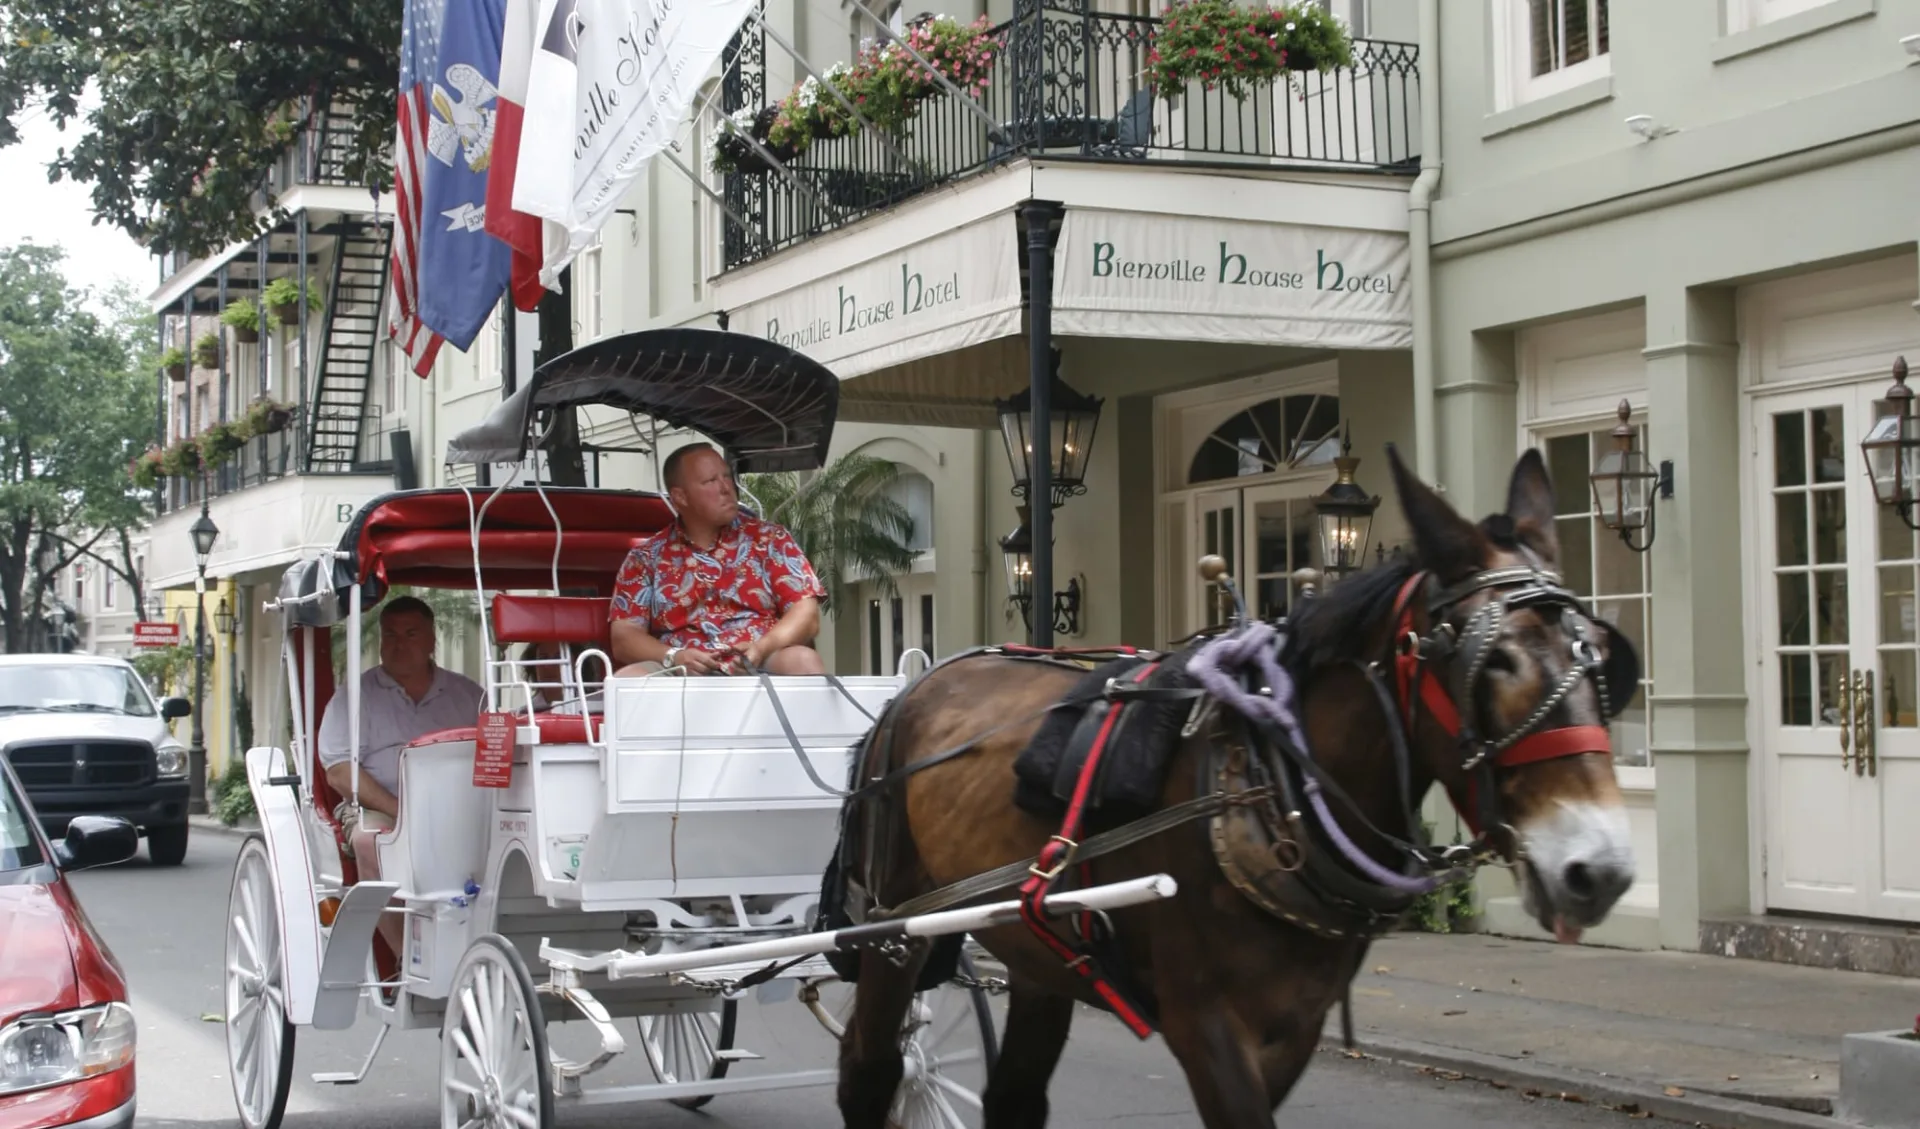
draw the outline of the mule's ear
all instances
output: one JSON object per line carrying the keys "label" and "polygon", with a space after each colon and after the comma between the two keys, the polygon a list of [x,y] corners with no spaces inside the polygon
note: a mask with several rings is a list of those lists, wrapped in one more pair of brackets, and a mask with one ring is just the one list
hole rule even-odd
{"label": "mule's ear", "polygon": [[1629,638],[1608,621],[1594,620],[1606,633],[1606,656],[1602,666],[1608,696],[1604,706],[1608,717],[1616,717],[1628,706],[1640,688],[1641,668],[1637,653]]}
{"label": "mule's ear", "polygon": [[1506,514],[1513,520],[1515,536],[1542,557],[1546,564],[1557,564],[1559,547],[1554,517],[1555,511],[1552,484],[1539,448],[1529,448],[1515,465],[1510,481]]}
{"label": "mule's ear", "polygon": [[1462,517],[1406,467],[1393,444],[1387,444],[1386,452],[1396,490],[1413,539],[1418,560],[1447,584],[1462,580],[1483,568],[1489,549],[1488,541],[1476,526]]}

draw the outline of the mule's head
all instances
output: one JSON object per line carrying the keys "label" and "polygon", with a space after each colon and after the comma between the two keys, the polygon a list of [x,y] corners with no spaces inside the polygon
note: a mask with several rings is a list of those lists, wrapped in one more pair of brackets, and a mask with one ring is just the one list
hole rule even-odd
{"label": "mule's head", "polygon": [[1596,618],[1560,584],[1552,486],[1538,450],[1526,451],[1513,470],[1505,512],[1472,524],[1412,474],[1390,448],[1389,459],[1420,567],[1433,577],[1413,603],[1424,662],[1452,701],[1461,733],[1451,736],[1427,713],[1413,739],[1456,801],[1515,865],[1527,912],[1564,942],[1604,919],[1635,877],[1626,811],[1616,780],[1605,725],[1633,699],[1640,674],[1638,658],[1626,636]]}

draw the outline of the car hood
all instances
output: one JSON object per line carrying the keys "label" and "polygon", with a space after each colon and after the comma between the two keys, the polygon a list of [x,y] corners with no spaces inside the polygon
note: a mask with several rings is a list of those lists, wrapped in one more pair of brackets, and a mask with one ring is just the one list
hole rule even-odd
{"label": "car hood", "polygon": [[157,743],[169,736],[164,724],[157,716],[143,717],[103,713],[47,712],[39,713],[0,714],[0,746],[41,741],[68,741],[98,739],[122,739],[141,740]]}
{"label": "car hood", "polygon": [[73,927],[64,899],[51,886],[30,881],[17,884],[0,885],[0,1027],[27,1012],[68,1010],[80,1005],[78,978],[75,963]]}

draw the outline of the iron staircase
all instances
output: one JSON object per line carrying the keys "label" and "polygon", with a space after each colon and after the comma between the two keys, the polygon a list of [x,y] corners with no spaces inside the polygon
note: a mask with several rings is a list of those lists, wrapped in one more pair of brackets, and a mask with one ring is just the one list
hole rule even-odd
{"label": "iron staircase", "polygon": [[312,422],[306,454],[307,473],[351,473],[361,462],[363,426],[367,411],[380,329],[380,316],[388,277],[391,224],[376,221],[344,222],[341,227],[328,292],[325,329],[310,414]]}

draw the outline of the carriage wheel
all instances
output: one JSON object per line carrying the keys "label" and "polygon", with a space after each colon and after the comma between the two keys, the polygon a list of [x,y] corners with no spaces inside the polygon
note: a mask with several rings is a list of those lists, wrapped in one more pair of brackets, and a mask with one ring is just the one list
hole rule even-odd
{"label": "carriage wheel", "polygon": [[[980,987],[971,953],[963,949],[958,963],[958,979],[915,996],[904,1021],[900,1039],[906,1070],[889,1113],[888,1129],[975,1129],[982,1124],[981,1094],[998,1053],[995,1023],[987,992]],[[814,992],[803,992],[802,998],[816,1017],[836,1038],[843,1038],[854,999],[850,990],[838,1009],[827,1007]]]}
{"label": "carriage wheel", "polygon": [[294,1046],[294,1028],[287,1015],[285,979],[274,870],[263,837],[255,832],[241,844],[230,889],[225,948],[225,1027],[229,1071],[242,1129],[273,1129],[280,1123],[290,1093]]}
{"label": "carriage wheel", "polygon": [[497,934],[486,934],[472,944],[457,967],[445,1011],[441,1039],[441,1121],[443,1129],[550,1129],[553,1123],[551,1070],[544,1016],[526,965],[518,950]]}
{"label": "carriage wheel", "polygon": [[[665,1084],[724,1078],[730,1064],[729,1060],[719,1057],[719,1052],[734,1049],[737,1015],[737,1000],[723,1000],[718,1012],[703,1010],[676,1010],[657,1015],[644,1015],[638,1018],[642,1048],[657,1080]],[[674,1104],[689,1110],[698,1109],[710,1102],[713,1094],[669,1099]]]}

